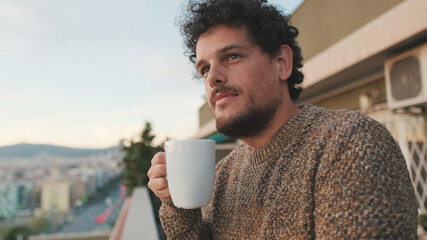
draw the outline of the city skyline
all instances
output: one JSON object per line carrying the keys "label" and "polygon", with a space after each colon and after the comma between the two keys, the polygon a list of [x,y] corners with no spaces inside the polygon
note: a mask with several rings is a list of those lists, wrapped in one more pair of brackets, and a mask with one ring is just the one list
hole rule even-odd
{"label": "city skyline", "polygon": [[[118,145],[120,140],[137,138],[144,126],[145,122],[150,122],[159,142],[167,138],[187,138],[196,132],[198,124],[198,109],[204,102],[204,88],[200,81],[192,79],[193,67],[183,54],[183,43],[175,21],[181,10],[181,1],[145,1],[129,0],[120,2],[95,0],[85,1],[42,0],[38,1],[23,0],[19,1],[5,0],[0,3],[0,62],[2,68],[0,72],[0,147],[23,143],[34,144],[48,144],[79,148],[103,148]],[[304,0],[277,0],[271,2],[284,8],[287,13],[294,11]]]}

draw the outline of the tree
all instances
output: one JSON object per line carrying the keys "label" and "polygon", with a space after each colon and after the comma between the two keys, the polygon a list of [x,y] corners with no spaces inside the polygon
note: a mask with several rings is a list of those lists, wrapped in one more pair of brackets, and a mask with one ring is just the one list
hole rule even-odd
{"label": "tree", "polygon": [[29,236],[31,232],[29,228],[25,226],[16,226],[12,228],[5,237],[5,240],[14,240],[18,239],[19,236],[21,238],[19,239],[24,239],[24,240],[28,239]]}
{"label": "tree", "polygon": [[[163,151],[163,143],[157,146],[154,146],[153,141],[155,137],[151,132],[152,128],[150,123],[146,122],[144,128],[141,133],[139,141],[135,142],[131,140],[129,147],[124,146],[123,149],[126,154],[123,161],[125,166],[126,171],[124,179],[124,183],[127,187],[128,195],[131,195],[133,190],[137,186],[146,186],[149,180],[147,174],[147,173],[151,166],[151,160],[158,151]],[[162,239],[166,239],[163,228],[160,223],[159,214],[158,212],[161,204],[161,200],[150,190],[150,197],[157,225],[157,228]]]}
{"label": "tree", "polygon": [[140,140],[136,142],[131,141],[130,146],[124,146],[123,149],[127,155],[124,158],[124,162],[126,171],[125,176],[124,183],[127,187],[128,194],[131,195],[133,189],[137,186],[146,186],[149,180],[147,174],[148,171],[151,166],[151,160],[157,152],[164,150],[161,146],[154,146],[153,141],[156,136],[151,133],[152,129],[150,122],[146,122],[144,128],[141,133]]}

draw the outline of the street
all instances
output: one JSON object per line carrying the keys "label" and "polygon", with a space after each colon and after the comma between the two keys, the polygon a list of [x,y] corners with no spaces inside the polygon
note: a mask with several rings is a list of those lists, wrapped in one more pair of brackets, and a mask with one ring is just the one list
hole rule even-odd
{"label": "street", "polygon": [[105,230],[112,229],[115,221],[119,213],[124,200],[126,195],[125,190],[126,189],[120,186],[121,185],[115,187],[110,191],[106,197],[99,200],[93,203],[89,204],[82,209],[76,212],[75,216],[66,223],[57,233],[70,233],[83,232],[100,231]]}

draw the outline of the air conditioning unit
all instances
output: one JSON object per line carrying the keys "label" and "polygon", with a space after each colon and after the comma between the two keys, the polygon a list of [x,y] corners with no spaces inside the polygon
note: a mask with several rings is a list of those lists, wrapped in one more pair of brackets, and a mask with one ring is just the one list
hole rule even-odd
{"label": "air conditioning unit", "polygon": [[384,62],[387,97],[387,101],[389,108],[394,109],[427,104],[427,43],[414,49],[410,50],[388,60]]}

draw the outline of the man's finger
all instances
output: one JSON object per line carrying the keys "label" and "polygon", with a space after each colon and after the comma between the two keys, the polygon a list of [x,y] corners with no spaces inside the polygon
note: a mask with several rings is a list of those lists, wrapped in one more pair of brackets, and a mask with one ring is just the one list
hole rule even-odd
{"label": "man's finger", "polygon": [[166,164],[166,157],[164,152],[159,152],[157,153],[156,153],[151,162],[151,164],[152,166],[158,164]]}
{"label": "man's finger", "polygon": [[159,191],[155,193],[158,198],[165,202],[171,202],[172,200],[170,195],[169,188],[167,188],[161,191]]}
{"label": "man's finger", "polygon": [[166,176],[167,175],[166,164],[155,164],[157,165],[152,165],[148,172],[147,171],[147,176],[151,179],[162,177]]}
{"label": "man's finger", "polygon": [[156,178],[152,179],[151,178],[147,185],[153,192],[164,191],[162,190],[168,189],[168,184],[167,180],[163,177],[159,178]]}

